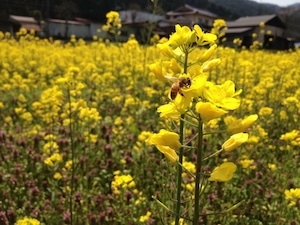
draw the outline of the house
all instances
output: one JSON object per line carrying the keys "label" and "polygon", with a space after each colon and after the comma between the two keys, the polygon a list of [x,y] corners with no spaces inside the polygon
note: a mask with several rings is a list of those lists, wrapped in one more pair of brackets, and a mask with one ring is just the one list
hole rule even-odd
{"label": "house", "polygon": [[123,41],[127,41],[127,40],[130,35],[130,34],[134,34],[136,39],[143,43],[144,42],[146,41],[149,32],[153,32],[153,30],[150,30],[152,24],[156,27],[157,22],[165,18],[165,16],[136,10],[124,10],[119,12],[120,17],[122,25],[122,31],[121,40]]}
{"label": "house", "polygon": [[204,30],[210,30],[213,24],[214,20],[218,18],[219,17],[215,14],[206,10],[200,9],[187,4],[186,4],[182,6],[173,11],[168,12],[166,13],[167,19],[163,20],[162,20],[158,23],[158,27],[160,28],[162,34],[166,36],[173,32],[176,24],[185,25],[191,27],[196,24],[200,25]]}
{"label": "house", "polygon": [[57,38],[68,38],[72,35],[74,35],[79,38],[89,38],[90,34],[89,21],[82,21],[70,20],[52,19],[48,19],[47,22],[47,28],[49,36],[51,36]]}
{"label": "house", "polygon": [[12,34],[14,34],[23,28],[29,31],[34,30],[36,34],[41,36],[45,34],[52,37],[60,39],[68,39],[72,36],[70,35],[74,35],[78,38],[91,39],[95,35],[103,38],[107,38],[107,32],[98,32],[102,29],[103,24],[92,21],[82,18],[77,17],[73,20],[49,19],[45,21],[41,21],[40,25],[33,17],[18,16],[16,15],[9,15],[9,21],[7,30]]}
{"label": "house", "polygon": [[277,15],[274,14],[270,15],[253,16],[245,17],[241,17],[234,21],[230,21],[226,22],[228,29],[225,31],[227,40],[225,44],[231,44],[236,37],[242,40],[242,45],[248,47],[252,45],[253,41],[257,40],[262,44],[264,48],[269,49],[276,49],[281,50],[290,48],[294,45],[291,41],[284,36],[286,27],[284,23],[280,19]]}
{"label": "house", "polygon": [[19,16],[15,15],[10,15],[9,18],[9,20],[11,23],[10,29],[11,33],[14,33],[18,31],[22,28],[24,28],[27,30],[34,30],[37,34],[41,34],[43,30],[42,28],[44,24],[44,21],[40,21],[40,25],[38,21],[37,21],[32,17]]}

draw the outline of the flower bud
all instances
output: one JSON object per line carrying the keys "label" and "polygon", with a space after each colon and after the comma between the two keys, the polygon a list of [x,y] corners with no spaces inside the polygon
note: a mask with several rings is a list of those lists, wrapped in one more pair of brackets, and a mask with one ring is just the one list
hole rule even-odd
{"label": "flower bud", "polygon": [[252,114],[254,115],[251,115],[242,120],[240,119],[233,123],[234,124],[229,124],[228,129],[227,127],[227,132],[232,134],[237,133],[244,132],[258,119],[258,115],[256,114]]}
{"label": "flower bud", "polygon": [[218,57],[217,59],[213,59],[205,62],[202,66],[203,73],[204,72],[208,72],[210,70],[214,67],[220,64],[221,61]]}
{"label": "flower bud", "polygon": [[217,48],[217,45],[215,44],[213,44],[210,48],[205,51],[204,54],[200,56],[198,60],[202,62],[204,62],[210,59],[210,58]]}
{"label": "flower bud", "polygon": [[238,147],[242,144],[246,142],[247,142],[249,135],[246,133],[238,133],[233,135],[222,145],[222,149],[226,151],[227,152],[231,151]]}

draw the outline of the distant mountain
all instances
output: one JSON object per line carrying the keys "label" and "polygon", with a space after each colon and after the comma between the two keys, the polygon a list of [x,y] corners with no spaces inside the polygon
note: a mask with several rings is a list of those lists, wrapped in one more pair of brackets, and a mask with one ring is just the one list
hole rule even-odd
{"label": "distant mountain", "polygon": [[289,37],[295,38],[298,41],[300,41],[300,3],[295,3],[297,4],[294,4],[284,8],[281,8],[280,12],[278,14],[282,21],[286,24],[287,28],[286,32],[286,36]]}
{"label": "distant mountain", "polygon": [[253,16],[267,14],[276,14],[280,11],[280,7],[278,5],[270,4],[264,4],[248,0],[211,0],[209,1],[213,3],[216,5],[220,6],[234,14],[238,15],[239,17],[246,16]]}
{"label": "distant mountain", "polygon": [[[281,7],[274,4],[260,3],[249,0],[209,0],[209,2],[213,4],[223,8],[227,12],[232,15],[236,15],[237,17],[252,16],[268,14],[277,14],[286,25],[287,27],[285,35],[286,37],[290,37],[300,41],[300,3],[293,4],[287,7]],[[225,16],[224,19],[230,20],[230,18]]]}

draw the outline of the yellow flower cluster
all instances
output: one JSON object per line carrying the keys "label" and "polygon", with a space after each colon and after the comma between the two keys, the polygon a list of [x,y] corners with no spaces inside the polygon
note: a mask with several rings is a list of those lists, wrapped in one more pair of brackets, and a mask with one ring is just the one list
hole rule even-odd
{"label": "yellow flower cluster", "polygon": [[227,28],[226,21],[222,19],[216,19],[213,24],[213,26],[210,32],[213,34],[217,35],[219,41],[225,41],[225,39],[223,37],[225,36],[225,32],[224,32]]}
{"label": "yellow flower cluster", "polygon": [[140,222],[143,223],[147,222],[149,219],[152,213],[149,211],[146,213],[146,215],[141,216],[139,219]]}
{"label": "yellow flower cluster", "polygon": [[114,34],[119,34],[117,30],[118,30],[122,27],[121,20],[119,16],[119,13],[115,11],[111,11],[106,14],[107,21],[105,25],[101,28],[104,30]]}
{"label": "yellow flower cluster", "polygon": [[54,154],[44,160],[44,163],[49,166],[54,166],[54,163],[58,162],[56,163],[62,162],[62,155],[61,155],[58,153],[54,153]]}
{"label": "yellow flower cluster", "polygon": [[280,140],[288,141],[293,146],[300,146],[300,131],[298,130],[293,130],[291,131],[281,135]]}
{"label": "yellow flower cluster", "polygon": [[40,223],[37,219],[25,217],[25,218],[17,220],[16,225],[40,225]]}
{"label": "yellow flower cluster", "polygon": [[284,191],[285,197],[285,199],[289,201],[289,206],[297,206],[295,205],[299,204],[300,198],[300,188],[291,188],[293,189],[286,190]]}
{"label": "yellow flower cluster", "polygon": [[134,181],[132,176],[128,174],[126,175],[117,175],[121,172],[119,171],[118,171],[113,174],[115,174],[114,179],[111,183],[111,188],[113,192],[113,193],[118,195],[121,194],[122,191],[129,189],[134,189],[135,187],[135,181]]}

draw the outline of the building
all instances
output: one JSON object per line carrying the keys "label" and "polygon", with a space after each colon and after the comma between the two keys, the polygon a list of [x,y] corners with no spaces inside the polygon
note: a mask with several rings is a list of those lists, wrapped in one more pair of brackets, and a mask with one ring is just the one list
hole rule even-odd
{"label": "building", "polygon": [[293,42],[284,36],[286,27],[284,23],[280,19],[277,15],[274,14],[270,15],[266,15],[245,17],[241,17],[234,21],[229,21],[226,23],[228,28],[225,32],[226,33],[227,43],[228,44],[232,43],[235,38],[238,38],[242,40],[242,46],[250,47],[255,40],[259,41],[262,45],[263,48],[270,49],[276,49],[281,50],[288,49],[293,47]]}
{"label": "building", "polygon": [[125,10],[119,12],[120,17],[122,25],[122,31],[120,39],[122,41],[127,41],[129,36],[133,33],[138,41],[139,40],[141,43],[145,43],[147,41],[147,37],[150,31],[151,32],[153,33],[153,28],[154,30],[157,26],[157,22],[165,18],[165,15],[159,15],[141,11],[137,10]]}
{"label": "building", "polygon": [[210,30],[213,24],[214,20],[218,18],[219,17],[215,14],[206,10],[203,10],[192,6],[187,4],[186,4],[182,6],[173,11],[167,12],[166,15],[167,18],[162,20],[158,22],[158,27],[161,32],[161,35],[166,36],[167,36],[174,31],[174,28],[176,24],[185,25],[191,27],[196,24],[200,25],[204,30]]}
{"label": "building", "polygon": [[19,16],[15,15],[11,15],[9,16],[10,26],[10,31],[11,33],[15,33],[19,31],[22,27],[23,28],[27,30],[33,30],[38,34],[40,34],[43,30],[44,21],[37,21],[32,17]]}

